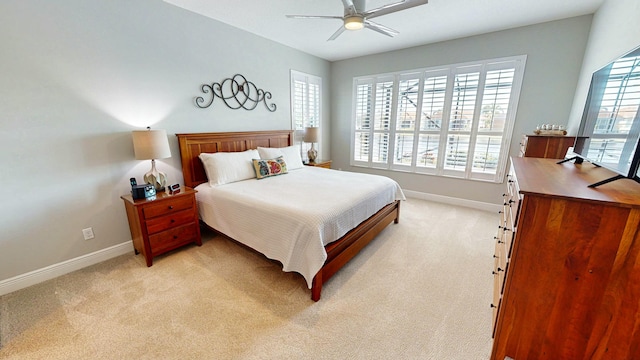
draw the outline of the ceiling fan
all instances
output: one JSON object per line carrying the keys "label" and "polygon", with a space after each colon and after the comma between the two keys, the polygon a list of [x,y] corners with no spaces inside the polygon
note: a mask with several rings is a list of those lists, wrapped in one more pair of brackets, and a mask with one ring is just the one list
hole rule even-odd
{"label": "ceiling fan", "polygon": [[289,18],[316,19],[338,19],[343,21],[343,25],[328,39],[328,41],[336,39],[340,35],[346,30],[359,30],[363,28],[370,29],[390,37],[396,36],[399,32],[383,25],[373,22],[370,19],[407,9],[421,5],[427,4],[429,0],[407,0],[399,1],[370,10],[365,11],[365,4],[366,0],[342,0],[344,7],[344,16],[325,16],[321,15],[317,16],[309,15],[285,15]]}

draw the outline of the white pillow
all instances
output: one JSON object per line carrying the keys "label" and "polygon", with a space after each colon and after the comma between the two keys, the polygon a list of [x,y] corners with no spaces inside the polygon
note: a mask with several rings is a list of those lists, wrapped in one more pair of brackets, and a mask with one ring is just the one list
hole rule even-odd
{"label": "white pillow", "polygon": [[300,155],[300,146],[291,146],[279,148],[273,148],[257,147],[261,159],[273,159],[283,155],[284,160],[287,165],[287,169],[290,170],[301,168],[304,166]]}
{"label": "white pillow", "polygon": [[256,176],[253,166],[252,160],[259,157],[258,151],[254,149],[241,152],[229,152],[201,153],[199,156],[203,164],[210,185],[215,186],[238,181],[255,178]]}

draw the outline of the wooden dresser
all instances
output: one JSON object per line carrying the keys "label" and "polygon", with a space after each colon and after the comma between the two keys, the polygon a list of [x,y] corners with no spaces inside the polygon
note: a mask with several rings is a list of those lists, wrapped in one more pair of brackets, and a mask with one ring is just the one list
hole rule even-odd
{"label": "wooden dresser", "polygon": [[120,196],[124,201],[135,253],[142,253],[145,258],[147,266],[152,266],[154,257],[190,243],[202,245],[195,195],[196,191],[187,187],[182,187],[178,193],[172,194],[165,192],[159,192],[153,199],[140,199],[134,200],[131,195]]}
{"label": "wooden dresser", "polygon": [[520,144],[520,157],[527,157],[549,158],[558,159],[563,159],[567,152],[568,148],[573,146],[575,141],[575,137],[569,136],[534,135],[523,135]]}
{"label": "wooden dresser", "polygon": [[496,244],[495,291],[493,306],[495,316],[494,341],[491,359],[502,360],[509,357],[516,360],[533,359],[640,359],[640,184],[628,179],[620,180],[592,189],[588,185],[613,175],[610,171],[585,163],[581,165],[571,163],[557,164],[557,160],[536,158],[513,158],[505,195],[505,203]]}

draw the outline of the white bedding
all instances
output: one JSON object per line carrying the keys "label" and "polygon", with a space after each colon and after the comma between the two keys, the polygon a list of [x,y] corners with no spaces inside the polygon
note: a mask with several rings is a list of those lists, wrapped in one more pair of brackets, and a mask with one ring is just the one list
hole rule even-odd
{"label": "white bedding", "polygon": [[365,174],[339,171],[307,166],[285,174],[258,180],[252,179],[216,186],[205,183],[196,187],[199,213],[202,220],[211,227],[273,259],[281,261],[284,271],[294,271],[302,274],[311,288],[313,278],[328,257],[323,246],[338,239],[386,205],[396,200],[404,200],[405,196],[397,183],[387,177]]}

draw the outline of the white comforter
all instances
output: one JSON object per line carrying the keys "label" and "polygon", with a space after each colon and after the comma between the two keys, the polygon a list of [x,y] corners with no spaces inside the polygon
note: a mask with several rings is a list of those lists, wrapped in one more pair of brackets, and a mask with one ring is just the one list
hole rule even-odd
{"label": "white comforter", "polygon": [[294,271],[302,274],[311,288],[313,278],[328,257],[323,246],[338,239],[386,205],[396,200],[404,200],[405,196],[397,183],[389,178],[373,175],[332,170],[306,166],[282,175],[258,180],[252,179],[212,187],[207,183],[198,186],[196,196],[201,219],[209,226],[283,264],[283,271]]}

